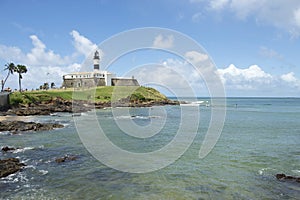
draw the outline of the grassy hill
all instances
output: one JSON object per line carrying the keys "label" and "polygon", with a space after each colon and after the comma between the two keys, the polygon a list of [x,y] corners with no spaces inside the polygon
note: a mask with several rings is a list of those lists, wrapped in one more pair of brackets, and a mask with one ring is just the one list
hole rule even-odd
{"label": "grassy hill", "polygon": [[152,88],[147,87],[127,86],[103,86],[105,87],[100,87],[89,89],[80,89],[76,90],[72,89],[55,89],[44,91],[45,90],[35,91],[29,91],[21,93],[19,92],[15,92],[10,95],[10,104],[13,105],[35,103],[46,102],[58,97],[59,97],[65,100],[86,100],[98,102],[108,102],[115,101],[119,100],[123,98],[129,98],[133,101],[162,101],[167,99],[165,95],[162,94],[158,91]]}

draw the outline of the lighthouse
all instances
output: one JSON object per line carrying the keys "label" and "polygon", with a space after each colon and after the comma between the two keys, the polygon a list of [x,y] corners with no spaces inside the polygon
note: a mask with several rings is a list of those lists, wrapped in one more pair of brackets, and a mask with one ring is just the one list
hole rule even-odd
{"label": "lighthouse", "polygon": [[100,70],[100,56],[98,51],[96,49],[93,60],[94,62],[94,70]]}

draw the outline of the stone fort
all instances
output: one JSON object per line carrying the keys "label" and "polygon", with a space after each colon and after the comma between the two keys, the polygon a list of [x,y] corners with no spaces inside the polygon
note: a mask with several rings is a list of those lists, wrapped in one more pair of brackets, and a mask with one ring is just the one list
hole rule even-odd
{"label": "stone fort", "polygon": [[76,72],[64,75],[63,78],[63,82],[62,87],[69,88],[80,88],[85,87],[104,86],[139,86],[139,84],[137,80],[133,77],[129,78],[125,77],[118,77],[113,73],[104,70],[104,71],[100,69],[100,56],[98,51],[95,51],[93,60],[94,66],[94,70],[90,72]]}

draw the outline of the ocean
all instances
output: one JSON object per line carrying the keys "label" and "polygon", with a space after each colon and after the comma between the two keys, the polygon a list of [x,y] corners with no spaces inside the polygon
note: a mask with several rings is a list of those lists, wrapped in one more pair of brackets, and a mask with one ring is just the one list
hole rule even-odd
{"label": "ocean", "polygon": [[[274,176],[279,173],[300,177],[300,98],[227,98],[225,123],[221,134],[216,144],[210,153],[205,158],[199,159],[199,150],[206,135],[211,118],[211,111],[210,98],[198,98],[205,104],[186,106],[186,115],[193,116],[196,111],[200,113],[200,119],[185,121],[185,133],[187,140],[192,137],[193,141],[183,154],[165,167],[145,173],[134,173],[121,171],[107,166],[98,160],[92,149],[88,149],[82,139],[93,135],[88,133],[93,131],[97,133],[97,128],[91,126],[92,119],[96,119],[97,123],[112,143],[127,152],[140,153],[146,154],[163,148],[172,142],[178,130],[182,125],[181,106],[169,106],[150,108],[129,108],[130,115],[114,115],[111,108],[84,113],[80,116],[73,116],[68,113],[59,113],[49,116],[35,116],[31,120],[39,122],[54,122],[64,124],[64,128],[50,131],[36,132],[30,132],[12,135],[6,132],[0,133],[0,147],[7,146],[12,146],[19,149],[11,152],[0,152],[0,159],[11,157],[17,157],[27,165],[21,172],[0,179],[0,199],[300,199],[300,183],[289,181],[280,181]],[[119,127],[119,122],[125,124],[130,122],[137,126],[135,135],[141,134],[140,138],[134,137]],[[98,156],[103,156],[110,161],[119,157],[116,152],[108,153],[99,140]],[[70,155],[75,156],[77,160],[68,160],[58,164],[54,159]],[[155,169],[155,166],[160,165],[162,160],[147,160],[149,169]],[[154,123],[153,130],[158,126],[163,126],[152,132],[143,131],[143,127],[150,128],[151,122]],[[133,159],[131,163],[123,163],[126,167],[138,168]],[[77,134],[78,127],[83,125],[88,131]],[[199,126],[196,130],[192,128],[195,121],[199,122]],[[185,142],[184,138],[181,143],[177,143],[179,149]],[[124,166],[116,161],[118,168]],[[98,142],[95,137],[94,145]]]}

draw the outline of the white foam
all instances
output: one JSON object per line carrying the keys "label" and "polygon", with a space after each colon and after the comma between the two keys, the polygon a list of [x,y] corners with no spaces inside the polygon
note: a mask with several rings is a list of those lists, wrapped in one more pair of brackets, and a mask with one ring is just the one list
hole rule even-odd
{"label": "white foam", "polygon": [[14,153],[22,153],[28,150],[32,150],[36,148],[33,147],[26,147],[22,148],[19,148],[15,150],[11,151]]}
{"label": "white foam", "polygon": [[49,174],[48,173],[48,171],[46,170],[39,170],[39,172],[43,175]]}
{"label": "white foam", "polygon": [[180,104],[180,106],[200,106],[200,104],[194,103],[188,103],[184,104]]}
{"label": "white foam", "polygon": [[25,183],[23,182],[28,182],[28,178],[26,177],[25,173],[21,172],[16,172],[18,173],[10,174],[9,176],[1,178],[0,181],[3,183],[12,183],[21,182]]}
{"label": "white foam", "polygon": [[32,169],[36,169],[37,168],[33,165],[28,165],[23,168],[27,169],[32,168]]}
{"label": "white foam", "polygon": [[300,174],[300,170],[291,170],[292,172],[296,174]]}
{"label": "white foam", "polygon": [[147,116],[136,115],[132,116],[118,116],[114,118],[117,119],[144,119],[144,120],[152,118],[161,118],[161,116]]}
{"label": "white foam", "polygon": [[10,135],[12,134],[8,131],[2,131],[4,132],[0,132],[0,135]]}

